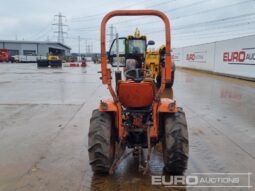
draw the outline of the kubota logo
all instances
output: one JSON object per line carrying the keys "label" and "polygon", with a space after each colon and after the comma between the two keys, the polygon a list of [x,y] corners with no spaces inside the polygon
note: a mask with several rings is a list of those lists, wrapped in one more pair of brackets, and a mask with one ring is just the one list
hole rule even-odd
{"label": "kubota logo", "polygon": [[255,51],[254,53],[255,48],[245,48],[240,51],[228,52],[224,52],[223,55],[223,60],[224,62],[228,62],[228,64],[236,64],[251,65],[255,65]]}

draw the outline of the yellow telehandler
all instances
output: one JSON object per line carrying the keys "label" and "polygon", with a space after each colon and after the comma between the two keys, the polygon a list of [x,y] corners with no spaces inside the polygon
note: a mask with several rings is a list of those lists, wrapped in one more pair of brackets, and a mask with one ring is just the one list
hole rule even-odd
{"label": "yellow telehandler", "polygon": [[[161,81],[161,69],[163,64],[164,66],[165,62],[165,57],[164,59],[165,51],[165,45],[161,45],[161,47],[157,50],[148,50],[145,55],[145,65],[144,63],[145,76],[150,77],[156,80],[156,83],[157,87],[160,87]],[[171,82],[167,83],[166,84],[166,88],[170,88],[173,86],[174,80],[175,66],[173,61],[172,63],[172,70],[171,74],[172,78],[171,77]]]}

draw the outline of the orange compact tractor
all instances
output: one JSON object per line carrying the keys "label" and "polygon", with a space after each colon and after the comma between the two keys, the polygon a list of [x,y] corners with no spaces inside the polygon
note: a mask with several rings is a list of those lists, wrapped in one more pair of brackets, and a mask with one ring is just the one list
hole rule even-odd
{"label": "orange compact tractor", "polygon": [[[102,100],[99,105],[98,109],[94,110],[91,117],[88,138],[88,148],[90,164],[94,173],[114,173],[119,163],[129,154],[133,154],[139,161],[139,169],[146,173],[149,167],[150,157],[153,150],[156,144],[162,144],[162,151],[165,171],[175,175],[183,174],[187,167],[189,147],[188,136],[188,132],[185,114],[181,108],[177,107],[176,101],[166,98],[161,98],[161,94],[165,91],[165,85],[171,81],[171,67],[170,24],[168,18],[164,13],[154,10],[118,10],[108,13],[103,19],[101,25],[101,57],[102,81],[109,89],[112,99]],[[117,16],[146,16],[157,16],[163,20],[165,25],[165,37],[166,41],[165,58],[165,63],[161,70],[161,85],[158,91],[155,87],[155,83],[153,79],[147,79],[143,77],[141,68],[130,69],[130,76],[123,81],[120,72],[119,67],[125,67],[128,62],[133,62],[134,57],[130,56],[131,52],[127,48],[127,43],[125,38],[116,38],[107,55],[106,52],[106,37],[105,33],[107,21],[111,18]],[[112,66],[119,68],[115,73],[117,82],[114,88],[112,82],[111,69],[107,67],[107,59]],[[139,45],[139,43],[133,42]],[[146,157],[144,157],[146,151]]]}

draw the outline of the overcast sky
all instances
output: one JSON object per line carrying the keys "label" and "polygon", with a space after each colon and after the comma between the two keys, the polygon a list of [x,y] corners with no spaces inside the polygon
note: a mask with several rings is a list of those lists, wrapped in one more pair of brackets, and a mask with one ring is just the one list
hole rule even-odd
{"label": "overcast sky", "polygon": [[[119,9],[157,9],[163,11],[169,16],[172,28],[172,47],[180,47],[189,45],[198,44],[253,34],[255,34],[255,0],[158,0],[103,0],[99,1],[82,0],[1,0],[0,13],[0,40],[17,40],[56,41],[58,35],[53,33],[58,29],[52,24],[58,22],[53,16],[61,12],[66,18],[64,23],[69,26],[63,29],[68,33],[65,37],[65,43],[71,47],[73,52],[78,52],[78,36],[81,36],[81,52],[86,52],[86,45],[91,45],[94,51],[99,51],[100,39],[100,30],[99,26],[103,16],[109,11]],[[148,39],[156,40],[156,47],[165,42],[164,36],[163,25],[158,18],[152,17],[120,17],[111,20],[109,24],[107,38],[110,39],[110,24],[114,25],[114,32],[118,32],[120,36],[125,36],[134,32],[137,26],[141,33],[148,36]]]}

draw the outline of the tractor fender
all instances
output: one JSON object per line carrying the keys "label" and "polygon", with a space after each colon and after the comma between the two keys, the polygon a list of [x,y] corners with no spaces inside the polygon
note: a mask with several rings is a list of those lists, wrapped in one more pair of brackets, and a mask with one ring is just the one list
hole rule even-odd
{"label": "tractor fender", "polygon": [[109,99],[107,100],[101,100],[98,110],[101,112],[116,112],[118,111],[117,106],[116,102],[115,104],[113,100]]}
{"label": "tractor fender", "polygon": [[[113,100],[109,99],[107,100],[101,100],[98,110],[100,112],[105,112],[114,113],[115,119],[115,123],[114,121],[115,126],[118,130],[118,134],[120,138],[121,137],[124,136],[123,132],[124,130],[122,124],[122,119],[121,112],[119,112],[117,102],[116,104]],[[119,107],[121,107],[120,105]]]}
{"label": "tractor fender", "polygon": [[168,98],[162,98],[161,97],[160,102],[158,106],[157,112],[160,113],[173,113],[177,112],[177,108],[176,101]]}

